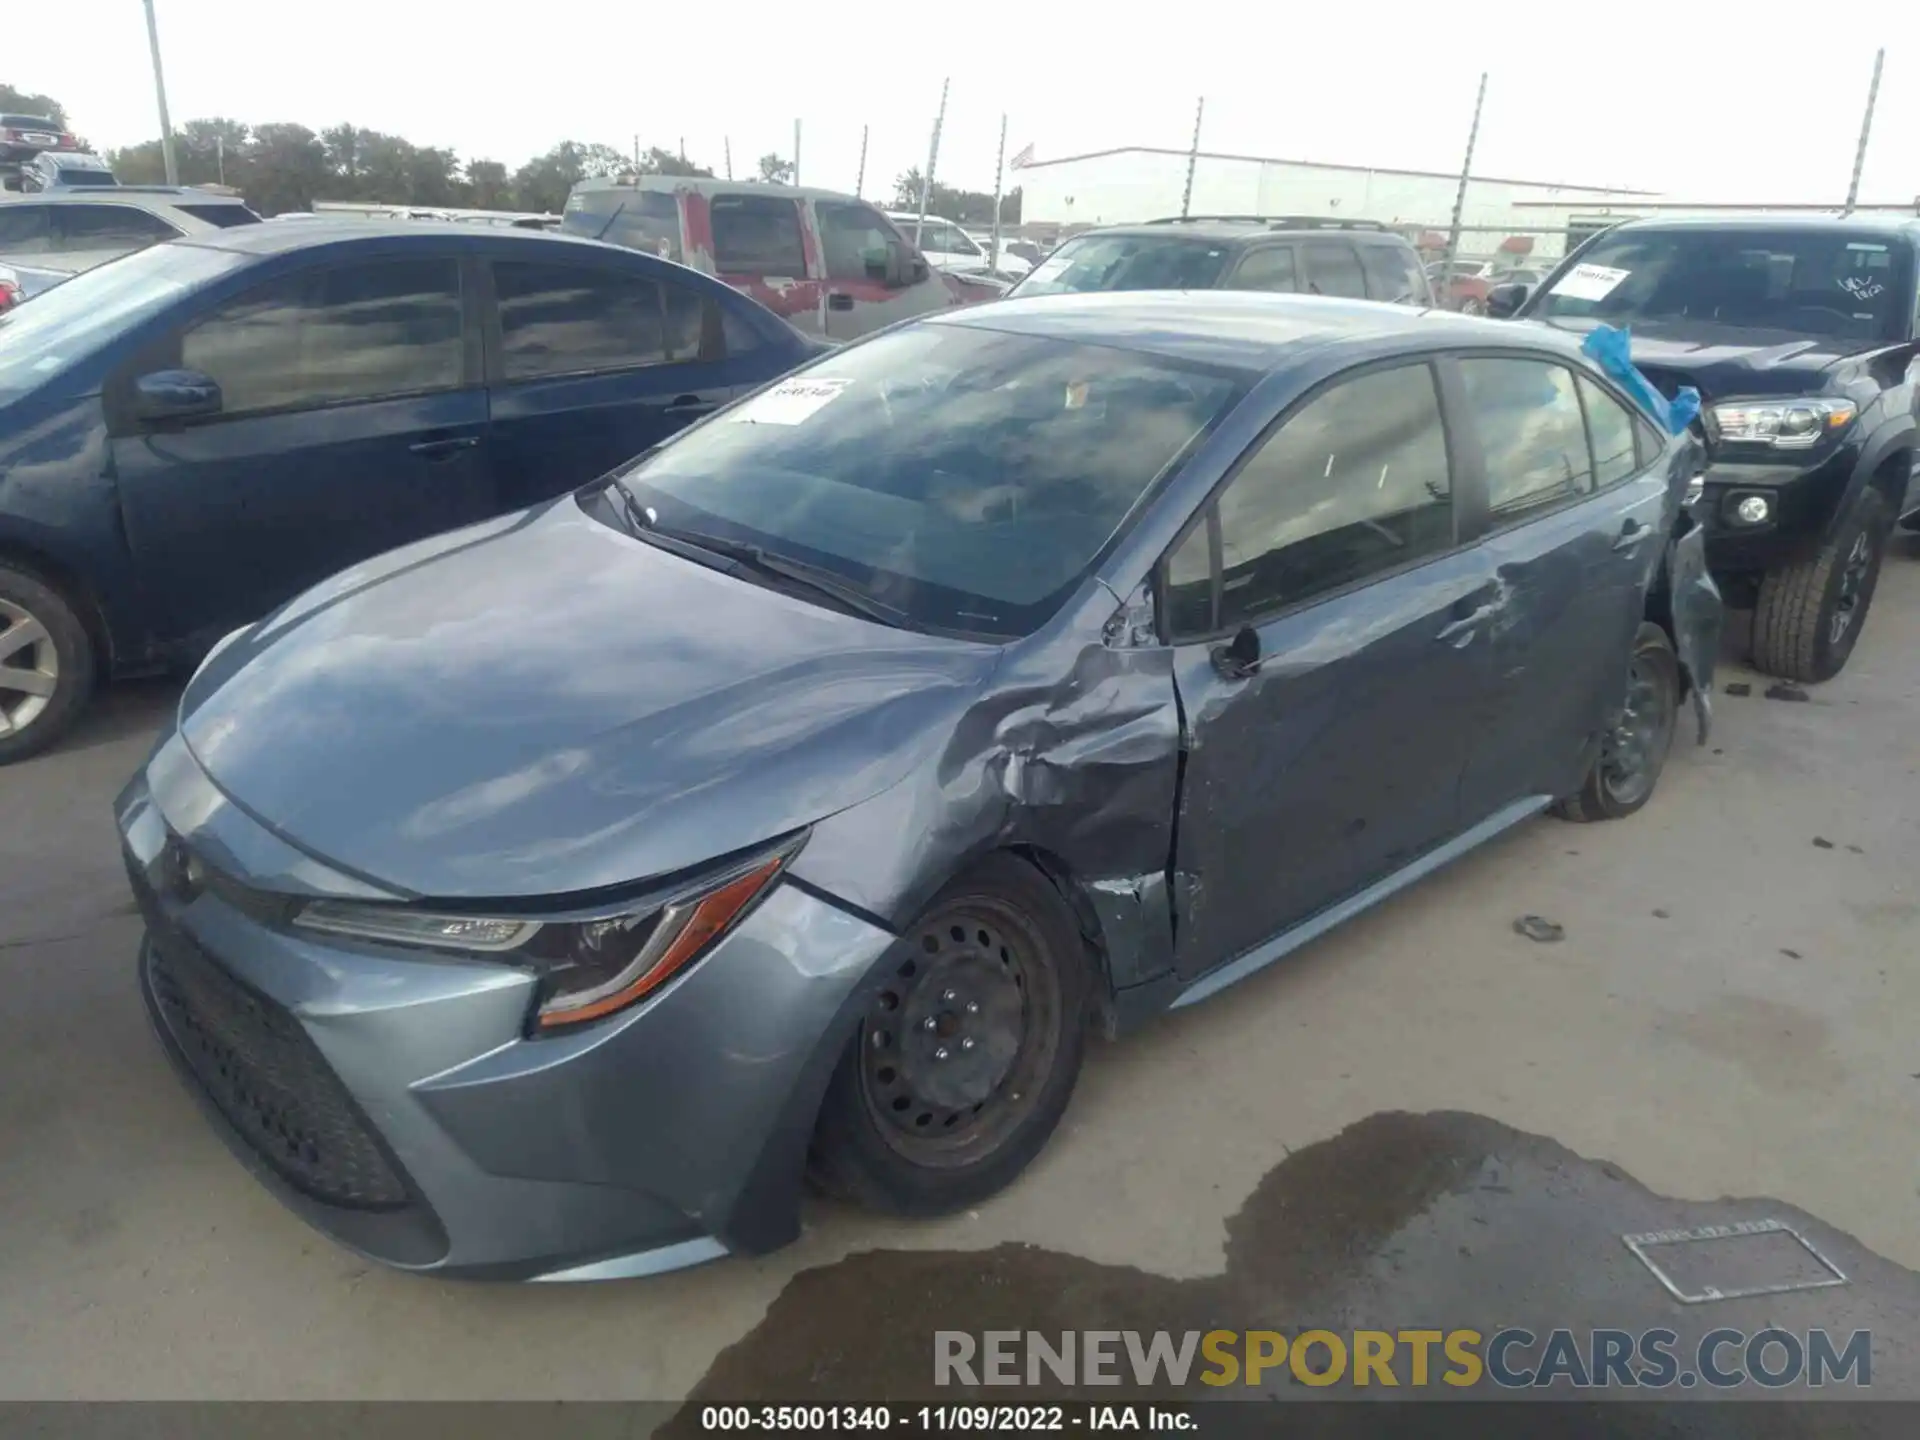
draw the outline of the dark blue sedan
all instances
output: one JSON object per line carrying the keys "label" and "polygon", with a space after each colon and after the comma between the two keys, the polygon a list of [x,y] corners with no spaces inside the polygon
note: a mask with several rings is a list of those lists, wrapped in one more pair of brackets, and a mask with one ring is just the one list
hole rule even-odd
{"label": "dark blue sedan", "polygon": [[77,277],[0,319],[0,765],[46,748],[80,712],[97,676],[148,673],[197,657],[218,639],[335,571],[398,545],[542,500],[594,479],[730,400],[791,368],[820,348],[750,299],[699,272],[623,249],[556,236],[360,221],[247,226],[158,246]]}

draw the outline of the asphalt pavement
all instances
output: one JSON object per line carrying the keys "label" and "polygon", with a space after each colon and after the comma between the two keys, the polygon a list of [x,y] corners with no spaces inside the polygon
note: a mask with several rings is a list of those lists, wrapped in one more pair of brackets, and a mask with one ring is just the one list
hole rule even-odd
{"label": "asphalt pavement", "polygon": [[[1913,1140],[1920,1114],[1920,554],[1889,560],[1866,636],[1844,676],[1797,699],[1733,665],[1722,670],[1710,743],[1682,742],[1649,809],[1616,825],[1534,821],[1231,992],[1094,1052],[1059,1135],[1024,1179],[980,1210],[932,1223],[889,1222],[820,1201],[787,1251],[648,1280],[585,1286],[497,1286],[416,1279],[367,1264],[308,1229],[254,1184],[207,1129],[150,1037],[132,973],[138,930],[118,857],[109,804],[176,692],[162,683],[118,688],[58,752],[0,772],[0,1393],[0,1398],[657,1399],[933,1394],[933,1331],[1216,1328],[1596,1327],[1872,1330],[1874,1394],[1920,1396],[1920,1161]],[[1770,1220],[1792,1227],[1846,1282],[1764,1297],[1681,1304],[1621,1241],[1624,1235]],[[1678,1287],[1739,1286],[1827,1273],[1779,1233],[1663,1254]],[[1523,914],[1550,919],[1562,938],[1542,942],[1515,931]]]}

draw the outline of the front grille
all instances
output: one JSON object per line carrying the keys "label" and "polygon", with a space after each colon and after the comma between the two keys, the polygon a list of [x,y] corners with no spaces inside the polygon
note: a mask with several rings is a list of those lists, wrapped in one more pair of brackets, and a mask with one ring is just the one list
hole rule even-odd
{"label": "front grille", "polygon": [[177,933],[147,946],[148,981],[160,1014],[186,1064],[215,1106],[264,1164],[299,1192],[326,1204],[362,1210],[390,1210],[407,1206],[412,1198],[405,1183],[358,1112],[357,1106],[298,1022],[282,1008],[244,986]]}

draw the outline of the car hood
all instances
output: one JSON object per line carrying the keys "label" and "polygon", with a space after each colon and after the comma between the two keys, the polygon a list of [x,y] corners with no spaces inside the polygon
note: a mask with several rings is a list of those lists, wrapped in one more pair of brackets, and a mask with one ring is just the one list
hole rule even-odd
{"label": "car hood", "polygon": [[[1637,321],[1630,326],[1632,360],[1658,380],[1660,372],[1698,389],[1706,399],[1820,393],[1832,367],[1844,360],[1882,348],[1884,343],[1697,322]],[[1560,322],[1558,328],[1581,330],[1592,328]]]}
{"label": "car hood", "polygon": [[933,750],[998,660],[997,647],[913,634],[819,607],[660,550],[598,522],[570,496],[539,509],[418,544],[337,576],[218,649],[182,696],[183,738],[216,786],[282,838],[358,877],[421,897],[472,898],[557,895],[614,887],[682,870],[812,823],[888,788]]}

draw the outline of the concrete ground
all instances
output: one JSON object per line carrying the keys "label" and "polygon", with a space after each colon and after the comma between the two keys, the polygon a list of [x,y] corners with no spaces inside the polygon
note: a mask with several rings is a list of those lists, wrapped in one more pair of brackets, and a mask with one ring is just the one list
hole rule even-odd
{"label": "concrete ground", "polygon": [[[1876,1392],[1920,1394],[1920,1159],[1912,1139],[1920,1125],[1920,556],[1890,557],[1868,631],[1847,673],[1801,702],[1765,698],[1767,682],[1730,666],[1720,676],[1715,735],[1704,749],[1683,737],[1653,805],[1623,824],[1532,823],[1242,986],[1093,1054],[1060,1134],[1023,1181],[980,1211],[932,1224],[888,1222],[820,1203],[795,1247],[663,1278],[595,1286],[488,1287],[413,1279],[369,1265],[310,1231],[261,1190],[210,1134],[148,1035],[132,972],[136,936],[108,808],[173,693],[163,686],[121,688],[61,750],[0,776],[0,1398],[571,1398],[897,1395],[930,1389],[933,1329],[1527,1325],[1873,1329]],[[1678,1306],[1621,1246],[1621,1233],[1770,1217],[1797,1224],[1850,1283],[1767,1299]],[[1523,913],[1564,926],[1557,944],[1516,934]]]}

